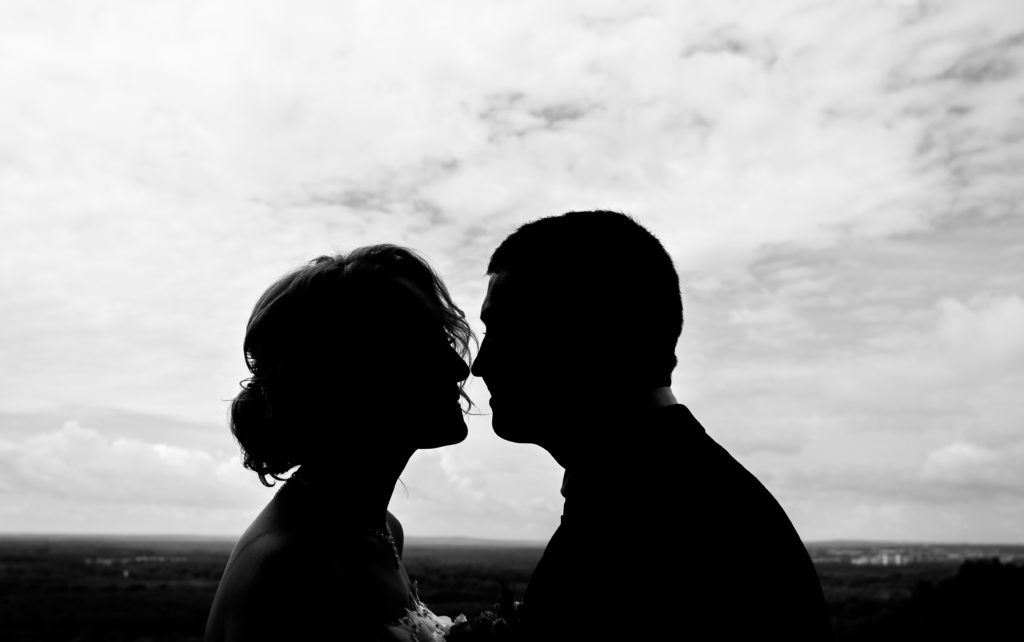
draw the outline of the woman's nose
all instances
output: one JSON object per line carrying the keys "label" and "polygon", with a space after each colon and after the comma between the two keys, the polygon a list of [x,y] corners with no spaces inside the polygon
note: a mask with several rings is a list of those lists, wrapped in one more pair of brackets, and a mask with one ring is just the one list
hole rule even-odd
{"label": "woman's nose", "polygon": [[486,335],[482,341],[476,357],[473,359],[471,371],[474,376],[483,378],[484,374],[483,364],[485,363],[484,355],[489,355],[488,342]]}
{"label": "woman's nose", "polygon": [[462,381],[468,378],[471,369],[461,355],[454,349],[450,350],[450,354],[452,369],[452,373],[456,381]]}

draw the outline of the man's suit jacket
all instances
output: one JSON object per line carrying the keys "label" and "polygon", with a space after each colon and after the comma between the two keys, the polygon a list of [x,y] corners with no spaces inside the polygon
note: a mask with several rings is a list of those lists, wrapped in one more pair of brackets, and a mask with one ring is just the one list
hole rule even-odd
{"label": "man's suit jacket", "polygon": [[613,426],[619,440],[597,440],[603,443],[566,474],[564,515],[533,575],[524,598],[523,620],[528,639],[584,639],[591,634],[629,639],[823,640],[831,638],[827,609],[816,572],[803,543],[780,505],[763,485],[709,436],[685,406],[675,405],[653,411],[629,425]]}

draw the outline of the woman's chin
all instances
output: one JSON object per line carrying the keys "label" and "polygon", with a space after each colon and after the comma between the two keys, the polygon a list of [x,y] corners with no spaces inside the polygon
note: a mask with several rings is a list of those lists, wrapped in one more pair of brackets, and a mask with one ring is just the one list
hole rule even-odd
{"label": "woman's chin", "polygon": [[424,449],[432,449],[456,444],[465,440],[468,435],[468,428],[465,423],[461,418],[457,421],[452,421],[443,426],[439,425],[434,426],[430,435],[424,435],[425,438],[419,448]]}

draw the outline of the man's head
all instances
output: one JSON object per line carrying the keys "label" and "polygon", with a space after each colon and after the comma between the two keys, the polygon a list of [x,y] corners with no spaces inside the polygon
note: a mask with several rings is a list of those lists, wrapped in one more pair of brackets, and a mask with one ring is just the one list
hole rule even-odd
{"label": "man's head", "polygon": [[481,317],[488,329],[473,367],[474,374],[483,378],[491,394],[494,432],[514,442],[536,443],[550,450],[571,437],[573,419],[587,412],[599,412],[602,405],[669,384],[676,361],[674,351],[684,321],[677,273],[667,252],[650,232],[626,215],[608,211],[569,213],[530,222],[505,239],[492,255],[487,271],[491,278]]}

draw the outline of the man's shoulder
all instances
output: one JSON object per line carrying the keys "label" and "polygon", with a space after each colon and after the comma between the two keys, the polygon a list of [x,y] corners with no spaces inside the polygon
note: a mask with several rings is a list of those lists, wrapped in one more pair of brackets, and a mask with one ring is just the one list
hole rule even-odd
{"label": "man's shoulder", "polygon": [[684,405],[663,408],[662,426],[666,433],[674,433],[673,441],[676,463],[673,469],[681,482],[680,495],[685,505],[714,513],[723,527],[741,527],[749,522],[753,525],[774,527],[788,537],[796,537],[796,532],[784,510],[771,491],[745,466],[724,447],[716,441]]}
{"label": "man's shoulder", "polygon": [[685,406],[680,404],[662,409],[661,428],[667,439],[676,450],[678,466],[703,476],[703,481],[720,483],[731,489],[758,493],[767,491],[758,479],[724,447],[715,440],[712,436]]}

